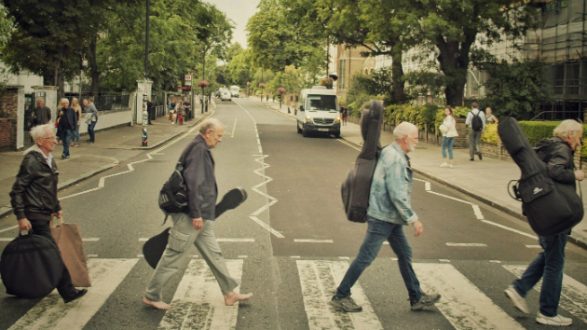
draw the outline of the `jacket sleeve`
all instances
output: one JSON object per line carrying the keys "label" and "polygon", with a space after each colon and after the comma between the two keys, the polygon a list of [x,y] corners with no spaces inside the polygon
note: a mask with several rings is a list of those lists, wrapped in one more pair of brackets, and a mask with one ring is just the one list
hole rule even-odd
{"label": "jacket sleeve", "polygon": [[561,183],[570,184],[574,184],[575,180],[575,175],[572,167],[568,169],[567,165],[572,162],[572,154],[568,148],[556,147],[558,148],[554,148],[553,154],[549,160],[547,164],[547,168],[548,174],[552,179]]}
{"label": "jacket sleeve", "polygon": [[201,190],[205,183],[206,177],[206,149],[196,146],[194,146],[191,151],[188,152],[184,160],[184,169],[183,174],[187,189],[188,201],[188,213],[191,218],[198,218],[202,216],[201,212],[203,201],[203,195]]}
{"label": "jacket sleeve", "polygon": [[407,225],[419,219],[418,217],[411,207],[410,194],[410,190],[406,170],[400,160],[396,158],[388,162],[386,160],[385,173],[385,183],[391,203],[392,203],[398,212],[401,218]]}
{"label": "jacket sleeve", "polygon": [[31,156],[29,155],[24,158],[22,162],[14,184],[10,193],[11,201],[11,205],[13,209],[13,213],[16,215],[17,219],[21,219],[26,217],[25,212],[25,202],[24,197],[26,189],[28,188],[35,177],[33,173],[36,173],[35,169],[31,168],[31,166],[36,166],[34,161],[31,161]]}

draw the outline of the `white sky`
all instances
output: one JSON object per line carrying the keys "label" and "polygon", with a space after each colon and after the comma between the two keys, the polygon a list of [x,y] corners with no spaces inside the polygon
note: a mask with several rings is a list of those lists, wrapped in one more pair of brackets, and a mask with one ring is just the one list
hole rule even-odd
{"label": "white sky", "polygon": [[239,42],[243,47],[247,47],[246,36],[246,25],[248,20],[256,11],[259,0],[206,0],[206,2],[213,4],[221,11],[223,11],[228,18],[233,21],[235,27],[233,31],[233,42]]}

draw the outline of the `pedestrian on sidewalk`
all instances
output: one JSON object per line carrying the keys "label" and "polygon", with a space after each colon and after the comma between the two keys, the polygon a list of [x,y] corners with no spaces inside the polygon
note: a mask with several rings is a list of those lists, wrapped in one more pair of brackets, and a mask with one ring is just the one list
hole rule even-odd
{"label": "pedestrian on sidewalk", "polygon": [[[515,307],[528,315],[529,311],[525,298],[527,294],[538,282],[542,277],[542,283],[539,300],[540,306],[536,319],[537,323],[556,326],[568,326],[572,324],[572,319],[559,315],[557,310],[559,303],[561,292],[564,269],[565,253],[565,247],[570,230],[558,234],[546,236],[539,236],[539,242],[543,250],[531,263],[520,278],[515,280],[512,285],[505,290],[506,296],[510,298]],[[584,171],[574,169],[574,153],[580,148],[583,132],[582,124],[574,120],[564,120],[553,131],[553,138],[540,142],[537,148],[537,155],[547,164],[547,173],[554,180],[562,184],[569,185],[576,189],[576,181],[584,180]]]}
{"label": "pedestrian on sidewalk", "polygon": [[51,110],[45,105],[45,101],[42,97],[38,97],[36,100],[36,106],[33,110],[32,127],[39,125],[43,125],[49,123],[51,120]]}
{"label": "pedestrian on sidewalk", "polygon": [[[53,125],[49,124],[34,126],[30,133],[35,144],[26,151],[10,193],[12,209],[18,221],[18,226],[20,231],[32,232],[33,234],[43,236],[55,243],[50,230],[50,222],[53,216],[62,219],[62,209],[57,196],[58,170],[52,153],[57,143]],[[74,289],[69,272],[65,266],[57,285],[57,289],[65,304],[86,295],[87,289],[78,290]]]}
{"label": "pedestrian on sidewalk", "polygon": [[66,159],[70,158],[70,151],[69,147],[71,140],[73,136],[76,125],[76,116],[73,110],[69,105],[69,100],[66,98],[62,98],[60,101],[58,110],[60,114],[58,125],[58,132],[63,145],[62,159]]}
{"label": "pedestrian on sidewalk", "polygon": [[485,112],[486,122],[488,124],[498,124],[499,122],[498,118],[493,114],[492,109],[491,107],[486,107],[484,111]]}
{"label": "pedestrian on sidewalk", "polygon": [[73,96],[71,103],[71,107],[73,110],[75,114],[76,118],[76,123],[75,128],[73,132],[72,142],[72,146],[77,147],[79,147],[80,135],[79,131],[81,122],[82,114],[82,109],[78,98],[74,97]]}
{"label": "pedestrian on sidewalk", "polygon": [[483,112],[479,110],[479,104],[475,100],[472,104],[472,109],[467,115],[465,123],[469,130],[469,147],[470,161],[474,161],[474,156],[476,153],[481,161],[483,159],[480,147],[480,141],[486,122],[485,116]]}
{"label": "pedestrian on sidewalk", "polygon": [[404,234],[403,225],[409,225],[413,227],[415,236],[420,236],[423,231],[423,225],[411,206],[412,174],[408,153],[414,150],[418,142],[418,128],[413,124],[406,122],[401,122],[393,131],[395,141],[382,150],[374,173],[370,191],[368,212],[367,232],[357,256],[351,264],[330,303],[335,309],[347,312],[362,312],[362,307],[356,304],[351,297],[351,289],[362,273],[372,262],[376,257],[384,241],[388,241],[390,246],[398,258],[398,262],[401,274],[407,289],[412,311],[418,311],[434,304],[441,298],[439,294],[427,294],[422,291],[416,275],[412,267],[412,253],[410,245]]}
{"label": "pedestrian on sidewalk", "polygon": [[[453,161],[453,151],[454,141],[458,134],[456,127],[456,121],[453,115],[453,111],[451,107],[447,106],[444,111],[445,117],[442,123],[439,128],[442,134],[442,142],[441,149],[442,157],[443,161],[440,166],[443,167],[448,167],[452,168],[454,166]],[[448,156],[448,161],[446,160]]]}
{"label": "pedestrian on sidewalk", "polygon": [[92,98],[85,98],[82,102],[85,108],[86,116],[85,122],[88,126],[87,129],[89,137],[89,141],[88,142],[92,144],[95,143],[95,127],[97,123],[98,119],[98,112]]}
{"label": "pedestrian on sidewalk", "polygon": [[231,306],[240,301],[248,300],[253,294],[241,294],[234,291],[239,284],[230,275],[214,232],[215,208],[217,196],[217,185],[214,172],[214,160],[210,151],[222,141],[224,126],[218,119],[212,118],[204,121],[201,125],[199,133],[183,152],[184,166],[183,174],[188,194],[188,208],[184,213],[170,213],[174,226],[170,229],[168,243],[148,285],[143,299],[143,303],[156,309],[164,310],[169,309],[170,305],[162,301],[161,291],[163,287],[178,269],[184,269],[189,259],[188,249],[190,245],[194,244],[210,268],[216,279],[224,296],[225,305]]}
{"label": "pedestrian on sidewalk", "polygon": [[348,109],[345,105],[345,107],[341,107],[342,117],[342,124],[346,126],[348,119]]}

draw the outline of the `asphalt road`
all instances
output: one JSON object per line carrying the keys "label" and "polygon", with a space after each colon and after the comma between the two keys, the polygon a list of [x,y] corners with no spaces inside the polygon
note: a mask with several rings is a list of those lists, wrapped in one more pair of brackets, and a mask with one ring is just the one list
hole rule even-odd
{"label": "asphalt road", "polygon": [[[10,298],[0,289],[0,328],[30,328],[36,323],[40,328],[133,329],[183,328],[292,329],[344,328],[349,329],[508,329],[515,328],[540,329],[533,317],[538,307],[538,292],[531,292],[527,298],[533,314],[525,317],[512,307],[502,293],[517,272],[540,251],[527,225],[443,186],[417,177],[414,185],[413,204],[425,227],[423,236],[417,238],[406,228],[413,249],[415,269],[425,290],[438,292],[444,296],[438,307],[422,313],[410,312],[405,289],[389,246],[384,245],[377,259],[363,275],[352,294],[366,308],[363,313],[349,315],[332,312],[326,303],[361,244],[366,225],[347,222],[342,211],[339,188],[357,153],[356,148],[340,139],[324,136],[304,138],[296,132],[293,118],[269,109],[265,104],[250,99],[236,99],[219,105],[214,116],[226,124],[224,141],[213,151],[220,193],[240,185],[248,191],[248,200],[237,209],[228,212],[217,220],[216,233],[231,270],[241,281],[241,292],[255,292],[253,300],[238,307],[222,307],[217,286],[211,276],[199,274],[206,269],[194,248],[189,272],[179,272],[164,290],[164,300],[173,302],[174,309],[166,313],[146,308],[139,302],[152,271],[141,257],[141,248],[145,239],[163,230],[163,216],[156,204],[157,193],[184,147],[196,135],[194,131],[156,150],[145,152],[129,162],[59,193],[67,222],[80,224],[91,269],[95,269],[95,285],[84,299],[70,306],[55,300],[27,300]],[[572,317],[575,323],[570,329],[585,329],[587,322],[587,252],[569,244],[568,249],[561,314]],[[13,217],[0,219],[0,229],[12,225]],[[1,248],[15,231],[2,233]]]}

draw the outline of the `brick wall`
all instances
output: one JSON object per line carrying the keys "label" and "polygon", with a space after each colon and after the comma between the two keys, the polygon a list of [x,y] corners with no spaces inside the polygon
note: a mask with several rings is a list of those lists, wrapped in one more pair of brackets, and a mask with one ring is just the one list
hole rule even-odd
{"label": "brick wall", "polygon": [[18,88],[6,88],[0,92],[0,149],[14,149],[16,146],[16,141],[17,137],[16,128],[18,105]]}

